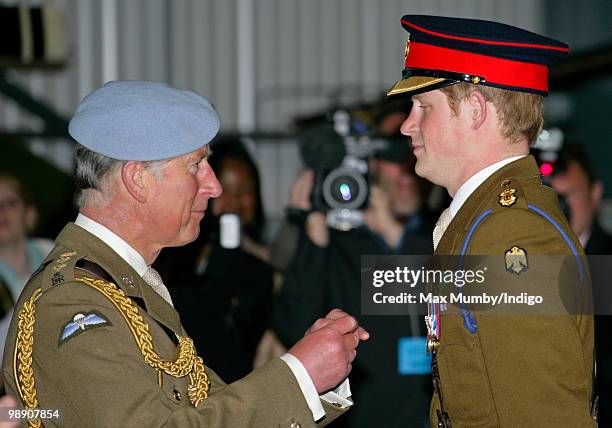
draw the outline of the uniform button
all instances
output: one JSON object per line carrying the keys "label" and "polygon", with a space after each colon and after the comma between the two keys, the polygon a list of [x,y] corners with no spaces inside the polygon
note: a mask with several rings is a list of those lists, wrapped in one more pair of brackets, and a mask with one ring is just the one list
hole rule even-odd
{"label": "uniform button", "polygon": [[174,390],[174,398],[178,401],[180,401],[182,397],[180,392],[176,390]]}

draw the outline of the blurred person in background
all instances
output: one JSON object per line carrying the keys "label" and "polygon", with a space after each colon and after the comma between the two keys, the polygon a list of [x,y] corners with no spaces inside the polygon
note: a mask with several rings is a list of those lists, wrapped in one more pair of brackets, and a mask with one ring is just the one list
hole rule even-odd
{"label": "blurred person in background", "polygon": [[0,322],[0,357],[3,350],[7,331],[10,321],[13,307],[31,274],[38,268],[53,246],[53,241],[46,239],[29,237],[35,227],[37,219],[37,212],[36,207],[21,183],[15,176],[0,172],[0,314],[2,318]]}
{"label": "blurred person in background", "polygon": [[27,237],[33,232],[37,218],[37,211],[33,202],[17,178],[11,175],[0,173],[0,276],[8,286],[13,302],[17,299],[32,272],[38,267],[53,245],[52,241],[48,239],[34,238]]}
{"label": "blurred person in background", "polygon": [[[273,270],[266,262],[267,250],[262,238],[265,221],[261,195],[259,175],[256,165],[239,139],[221,138],[211,144],[213,154],[210,163],[223,188],[223,194],[211,202],[210,214],[202,222],[200,235],[196,241],[183,247],[166,249],[156,262],[156,268],[172,287],[170,291],[183,323],[197,347],[206,357],[208,363],[225,379],[231,382],[243,377],[252,371],[256,348],[265,330],[269,326],[272,306],[272,292]],[[224,248],[223,229],[220,225],[220,219],[227,214],[237,215],[240,239],[239,246],[235,248]]]}
{"label": "blurred person in background", "polygon": [[[550,181],[551,186],[566,202],[570,225],[588,255],[612,256],[612,236],[603,229],[598,218],[604,190],[603,183],[597,177],[584,147],[577,144],[564,145],[560,155],[561,167],[555,170]],[[591,258],[591,267],[595,307],[595,347],[597,367],[597,379],[596,383],[599,396],[599,409],[598,422],[600,427],[612,427],[612,318],[609,303],[612,295],[608,279],[597,274],[597,270],[601,263],[606,264],[610,260],[602,260],[598,258]]]}
{"label": "blurred person in background", "polygon": [[563,167],[551,177],[551,186],[559,195],[563,197],[569,211],[569,218],[572,229],[579,239],[585,250],[586,254],[593,254],[608,255],[612,254],[612,236],[603,229],[598,219],[598,214],[604,192],[603,183],[596,176],[584,148],[576,144],[569,144],[564,147],[561,153]]}
{"label": "blurred person in background", "polygon": [[[433,221],[425,206],[429,183],[414,174],[415,161],[405,137],[398,138],[400,125],[407,116],[406,106],[386,109],[379,117],[377,129],[392,143],[368,162],[372,181],[368,207],[363,213],[365,224],[349,231],[339,231],[327,225],[325,213],[312,210],[311,197],[315,173],[307,169],[299,177],[294,185],[288,207],[289,219],[300,231],[295,252],[287,264],[283,286],[275,303],[274,322],[277,335],[286,346],[290,346],[301,337],[300,330],[329,309],[336,306],[357,314],[361,313],[361,255],[432,254],[430,238],[433,228]],[[342,421],[337,421],[337,426],[355,427],[374,427],[425,426],[427,419],[428,402],[431,392],[429,375],[416,367],[430,366],[420,360],[425,358],[424,330],[417,316],[398,315],[378,316],[358,315],[359,322],[370,332],[375,342],[374,346],[364,346],[351,374],[353,397],[361,403]],[[409,349],[402,344],[413,340],[422,341],[422,349]]]}

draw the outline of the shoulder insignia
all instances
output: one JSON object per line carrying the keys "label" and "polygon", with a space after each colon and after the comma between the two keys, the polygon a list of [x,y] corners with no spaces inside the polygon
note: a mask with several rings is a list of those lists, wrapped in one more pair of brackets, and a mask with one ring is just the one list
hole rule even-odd
{"label": "shoulder insignia", "polygon": [[505,188],[499,195],[499,204],[505,207],[509,207],[511,206],[516,202],[517,198],[515,195],[516,191],[516,189],[510,188]]}
{"label": "shoulder insignia", "polygon": [[505,259],[506,271],[518,275],[528,270],[528,266],[527,251],[517,246],[514,246],[505,252]]}
{"label": "shoulder insignia", "polygon": [[54,274],[52,276],[52,285],[55,286],[61,284],[65,280],[63,275],[59,272],[54,272]]}
{"label": "shoulder insignia", "polygon": [[73,316],[72,320],[67,323],[64,327],[59,339],[59,345],[61,345],[70,338],[74,337],[87,330],[91,330],[106,325],[112,325],[109,320],[99,313],[94,311],[87,314],[78,313]]}
{"label": "shoulder insignia", "polygon": [[56,272],[58,272],[65,267],[66,267],[66,263],[77,254],[76,252],[72,251],[71,252],[67,252],[63,253],[56,259],[52,269]]}

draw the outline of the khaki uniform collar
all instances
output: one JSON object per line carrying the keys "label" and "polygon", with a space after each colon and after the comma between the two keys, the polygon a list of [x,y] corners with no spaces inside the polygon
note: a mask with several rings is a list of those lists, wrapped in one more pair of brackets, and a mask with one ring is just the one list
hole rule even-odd
{"label": "khaki uniform collar", "polygon": [[175,309],[171,306],[148,285],[136,271],[108,245],[94,235],[73,223],[69,223],[64,228],[55,241],[59,250],[51,253],[48,258],[53,258],[58,251],[65,251],[70,249],[79,253],[80,258],[86,259],[98,265],[112,277],[116,285],[129,297],[143,299],[147,313],[156,320],[177,334],[182,334],[179,315]]}
{"label": "khaki uniform collar", "polygon": [[[456,241],[462,239],[477,216],[481,214],[488,208],[496,209],[500,208],[498,203],[499,195],[503,189],[502,184],[509,180],[511,186],[517,189],[520,195],[522,186],[527,181],[540,180],[540,171],[533,156],[528,155],[502,167],[485,180],[467,199],[451,222],[439,243],[435,254],[452,254],[454,249],[462,243]],[[519,199],[517,206],[526,204],[524,197]]]}

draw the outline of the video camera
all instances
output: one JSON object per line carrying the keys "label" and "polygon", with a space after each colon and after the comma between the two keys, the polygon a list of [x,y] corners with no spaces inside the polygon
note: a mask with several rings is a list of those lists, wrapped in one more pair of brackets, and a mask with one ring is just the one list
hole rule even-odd
{"label": "video camera", "polygon": [[365,122],[357,119],[345,110],[336,110],[325,125],[306,130],[300,136],[300,152],[303,160],[307,167],[315,170],[315,181],[311,195],[312,209],[327,212],[327,222],[329,226],[339,230],[350,230],[363,224],[362,210],[367,209],[371,177],[368,164],[369,158],[389,146],[389,140],[372,136]]}

